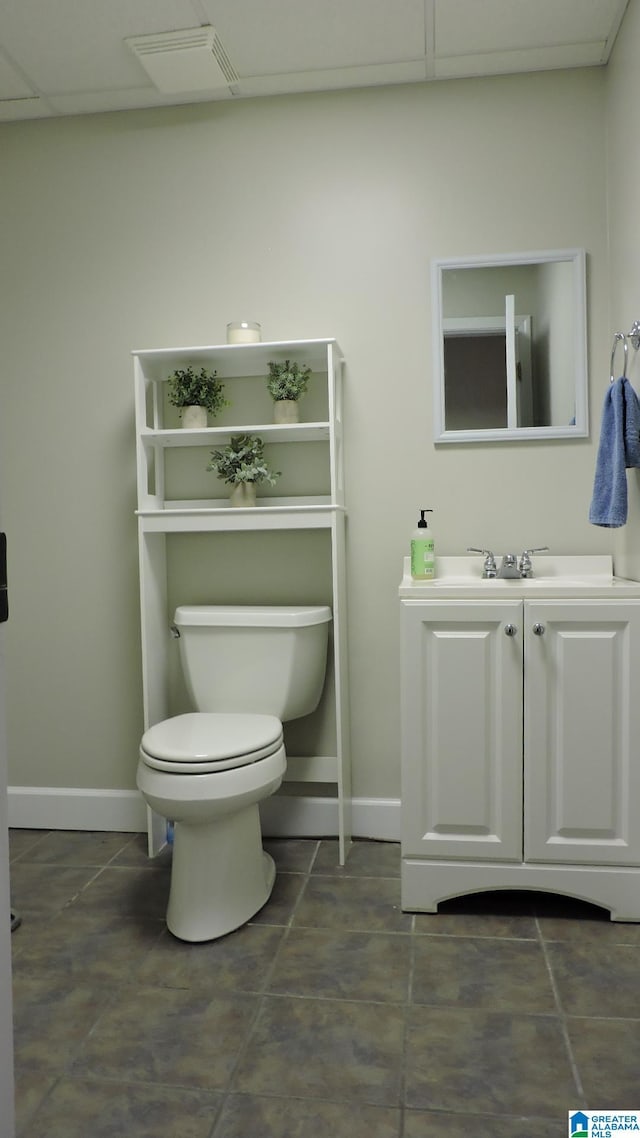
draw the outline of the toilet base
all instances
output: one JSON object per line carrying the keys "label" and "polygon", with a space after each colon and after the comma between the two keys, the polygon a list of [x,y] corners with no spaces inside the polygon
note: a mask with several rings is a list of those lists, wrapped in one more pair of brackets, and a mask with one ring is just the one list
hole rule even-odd
{"label": "toilet base", "polygon": [[216,939],[244,925],[268,901],[275,879],[275,866],[272,858],[263,849],[258,803],[254,803],[231,815],[219,817],[205,824],[175,822],[170,892],[166,920],[170,932],[179,939],[189,942],[200,942]]}

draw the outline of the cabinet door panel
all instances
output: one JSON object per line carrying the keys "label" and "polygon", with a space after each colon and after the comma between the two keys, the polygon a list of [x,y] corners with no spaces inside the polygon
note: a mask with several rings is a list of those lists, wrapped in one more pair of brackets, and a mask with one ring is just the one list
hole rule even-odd
{"label": "cabinet door panel", "polygon": [[[522,603],[517,601],[471,603],[467,602],[410,602],[402,604],[403,640],[402,662],[403,738],[403,854],[429,857],[522,860],[522,786],[521,777],[522,715]],[[519,628],[514,636],[504,634],[509,623]]]}
{"label": "cabinet door panel", "polygon": [[[640,865],[640,832],[634,820],[640,798],[640,766],[638,751],[640,732],[640,611],[638,602],[551,602],[525,604],[525,860]],[[535,624],[545,626],[541,635],[532,633]]]}

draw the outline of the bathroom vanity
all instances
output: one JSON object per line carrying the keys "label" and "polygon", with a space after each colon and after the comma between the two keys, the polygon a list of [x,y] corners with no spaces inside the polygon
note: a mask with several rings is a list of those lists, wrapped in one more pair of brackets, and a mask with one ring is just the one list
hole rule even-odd
{"label": "bathroom vanity", "polygon": [[402,906],[405,910],[435,912],[439,902],[449,897],[491,889],[534,889],[574,896],[606,907],[614,920],[640,921],[640,583],[614,577],[611,557],[533,557],[534,575],[528,579],[482,579],[482,557],[438,557],[435,581],[412,582],[407,558],[401,585],[402,769]]}

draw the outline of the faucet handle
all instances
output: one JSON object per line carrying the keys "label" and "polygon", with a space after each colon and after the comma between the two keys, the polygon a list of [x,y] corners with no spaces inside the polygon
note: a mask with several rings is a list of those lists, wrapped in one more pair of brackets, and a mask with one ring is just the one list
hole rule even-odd
{"label": "faucet handle", "polygon": [[518,562],[518,569],[522,577],[523,576],[529,576],[532,570],[531,554],[535,553],[548,551],[548,546],[543,547],[538,547],[524,550]]}
{"label": "faucet handle", "polygon": [[484,555],[485,559],[483,569],[483,578],[488,579],[497,577],[497,570],[494,552],[489,550],[472,547],[467,547],[467,552],[474,552]]}

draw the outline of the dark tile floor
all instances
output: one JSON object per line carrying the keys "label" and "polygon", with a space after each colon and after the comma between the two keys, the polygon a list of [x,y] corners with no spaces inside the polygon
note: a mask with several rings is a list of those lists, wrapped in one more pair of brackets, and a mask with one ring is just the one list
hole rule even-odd
{"label": "dark tile floor", "polygon": [[436,916],[404,914],[400,909],[399,846],[363,841],[353,844],[345,868],[338,867],[335,841],[268,841],[279,870],[273,897],[248,926],[214,943],[189,946],[174,939],[163,926],[169,871],[168,856],[148,862],[143,836],[111,833],[11,831],[12,897],[23,923],[12,935],[18,1132],[20,1138],[321,1138],[554,1138],[567,1134],[567,1110],[640,1108],[640,926],[611,924],[606,914],[590,906],[541,895],[496,894],[448,902]]}

